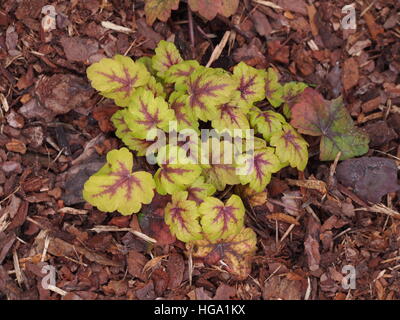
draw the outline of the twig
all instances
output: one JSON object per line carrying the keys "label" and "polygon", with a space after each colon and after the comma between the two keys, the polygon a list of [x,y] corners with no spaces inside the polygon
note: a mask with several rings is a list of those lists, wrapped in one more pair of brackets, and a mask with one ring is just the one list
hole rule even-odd
{"label": "twig", "polygon": [[195,59],[195,39],[194,35],[193,18],[192,13],[190,8],[188,5],[188,14],[189,32],[191,47],[192,60],[193,59]]}
{"label": "twig", "polygon": [[120,26],[108,21],[102,21],[101,24],[104,28],[119,32],[126,33],[133,33],[135,32],[131,29],[126,27]]}
{"label": "twig", "polygon": [[269,1],[259,0],[253,0],[253,2],[258,4],[262,5],[275,9],[279,10],[283,10],[283,8],[278,5],[276,5],[276,4]]}
{"label": "twig", "polygon": [[219,58],[226,45],[227,41],[228,43],[229,36],[231,33],[230,31],[226,31],[220,42],[215,48],[211,56],[206,65],[206,67],[212,66],[211,65],[212,63]]}
{"label": "twig", "polygon": [[49,285],[48,284],[47,289],[61,295],[62,296],[68,295],[67,294],[68,292],[61,289],[53,285]]}
{"label": "twig", "polygon": [[94,231],[99,233],[102,232],[121,232],[126,231],[130,232],[136,236],[147,242],[154,243],[155,243],[158,241],[138,231],[134,230],[131,228],[120,228],[112,226],[107,226],[99,225],[89,230]]}
{"label": "twig", "polygon": [[16,274],[16,278],[20,288],[23,282],[23,278],[21,270],[19,263],[19,260],[18,255],[16,249],[14,249],[13,252],[13,259],[14,267]]}

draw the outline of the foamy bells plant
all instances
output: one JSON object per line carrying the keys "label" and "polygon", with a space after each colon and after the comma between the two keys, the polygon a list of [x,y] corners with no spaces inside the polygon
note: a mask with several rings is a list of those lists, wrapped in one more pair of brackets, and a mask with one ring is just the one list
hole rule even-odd
{"label": "foamy bells plant", "polygon": [[[125,216],[139,212],[143,204],[150,204],[155,193],[171,195],[171,202],[165,207],[165,221],[176,238],[186,243],[195,257],[202,257],[211,264],[223,259],[226,267],[239,278],[245,278],[250,270],[250,258],[256,250],[256,236],[252,229],[244,227],[245,209],[241,198],[236,194],[223,201],[216,197],[216,192],[222,191],[229,185],[245,184],[256,192],[262,192],[271,180],[271,176],[287,165],[304,171],[308,158],[307,143],[275,108],[282,107],[286,114],[290,115],[290,105],[307,86],[303,83],[292,82],[282,85],[275,69],[258,70],[242,62],[233,68],[232,73],[222,69],[205,67],[193,60],[184,61],[173,42],[160,41],[153,57],[144,57],[134,61],[130,58],[119,55],[93,64],[86,70],[93,87],[103,96],[114,100],[115,104],[122,108],[111,117],[118,136],[127,147],[107,153],[107,163],[85,183],[83,193],[84,199],[104,212],[118,211]],[[158,168],[154,175],[139,169],[133,157],[144,156],[153,153],[154,162]],[[191,132],[190,143],[183,143],[170,138],[171,122],[176,124],[174,129],[179,136],[185,130]],[[251,150],[245,146],[249,137],[240,140],[237,131],[254,129],[255,135]],[[200,139],[201,129],[207,127],[224,133],[225,140],[215,136]],[[163,143],[148,140],[148,133],[154,131],[167,133]],[[227,157],[227,150],[233,150],[233,157]],[[188,153],[188,149],[196,151],[195,156]],[[209,147],[216,144],[221,148]]]}

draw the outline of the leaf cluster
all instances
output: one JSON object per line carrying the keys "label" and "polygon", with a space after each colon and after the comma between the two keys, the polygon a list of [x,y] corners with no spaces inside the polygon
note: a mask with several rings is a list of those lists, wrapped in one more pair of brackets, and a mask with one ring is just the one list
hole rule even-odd
{"label": "leaf cluster", "polygon": [[[304,83],[291,82],[281,85],[278,74],[274,69],[262,70],[256,69],[242,62],[235,66],[231,72],[222,69],[205,67],[193,60],[184,61],[173,42],[160,41],[153,57],[144,57],[134,61],[128,57],[117,55],[111,59],[107,58],[91,65],[87,70],[87,74],[94,88],[121,107],[111,118],[116,130],[116,134],[127,147],[109,152],[107,156],[107,164],[86,182],[83,193],[84,199],[105,212],[117,211],[125,215],[140,212],[142,205],[151,202],[155,193],[172,196],[171,201],[165,208],[165,221],[171,232],[180,240],[187,243],[197,257],[221,257],[235,274],[244,276],[249,269],[248,258],[256,249],[256,236],[252,230],[244,227],[244,207],[241,198],[234,194],[224,203],[215,196],[216,192],[224,190],[227,185],[245,185],[257,192],[264,191],[271,179],[271,175],[288,166],[304,171],[308,160],[308,144],[294,127],[307,134],[320,135],[319,131],[307,123],[296,120],[304,106],[301,99],[308,92]],[[133,155],[128,148],[138,156],[144,156],[155,165],[154,176],[135,165]],[[332,116],[337,118],[343,132],[343,123],[349,119],[341,112]],[[276,108],[280,108],[287,117],[294,116],[290,125]],[[204,136],[200,128],[214,129],[213,134]],[[244,137],[241,133],[248,128],[257,134]],[[312,117],[311,121],[319,119]]]}

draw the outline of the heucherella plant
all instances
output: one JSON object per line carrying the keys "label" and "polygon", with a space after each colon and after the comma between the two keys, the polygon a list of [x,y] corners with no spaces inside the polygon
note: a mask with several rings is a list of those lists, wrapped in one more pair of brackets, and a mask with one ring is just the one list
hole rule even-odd
{"label": "heucherella plant", "polygon": [[[101,95],[112,100],[121,108],[111,118],[117,136],[127,146],[107,153],[107,163],[84,184],[83,198],[103,212],[117,211],[124,215],[140,212],[142,206],[151,203],[155,194],[170,195],[171,199],[165,208],[164,220],[171,232],[177,239],[186,243],[188,252],[210,264],[217,263],[222,260],[225,267],[240,279],[246,278],[251,269],[251,257],[255,253],[257,240],[254,231],[244,225],[246,209],[241,198],[231,192],[233,185],[244,185],[256,192],[263,192],[274,174],[288,165],[303,172],[308,160],[308,144],[298,132],[321,137],[321,160],[333,160],[339,150],[347,157],[353,155],[349,147],[349,143],[358,143],[357,155],[366,151],[365,138],[354,126],[350,117],[339,99],[328,103],[303,83],[295,82],[281,83],[279,74],[275,69],[259,70],[242,62],[232,68],[232,73],[222,69],[205,67],[193,60],[184,60],[173,43],[160,40],[153,57],[143,57],[135,61],[128,57],[117,55],[113,59],[105,58],[87,68],[88,78]],[[148,164],[146,171],[139,166],[138,157],[146,157]],[[290,125],[282,114],[291,119]]]}
{"label": "heucherella plant", "polygon": [[136,63],[128,57],[117,55],[112,59],[103,59],[99,62],[92,64],[87,70],[88,77],[91,81],[92,86],[103,96],[114,100],[117,105],[124,107],[128,105],[134,92],[138,87],[146,85],[150,79],[150,74],[142,63]]}
{"label": "heucherella plant", "polygon": [[153,200],[155,184],[151,174],[143,171],[133,171],[134,164],[132,155],[127,148],[121,148],[123,149],[110,151],[107,155],[107,163],[95,174],[89,178],[84,187],[83,196],[87,201],[98,207],[99,210],[108,212],[117,211],[124,215],[140,212],[142,204],[148,204]]}

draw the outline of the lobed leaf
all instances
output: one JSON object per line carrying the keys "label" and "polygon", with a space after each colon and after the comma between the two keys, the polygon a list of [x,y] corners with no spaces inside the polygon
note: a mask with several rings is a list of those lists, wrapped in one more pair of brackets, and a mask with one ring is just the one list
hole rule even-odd
{"label": "lobed leaf", "polygon": [[151,26],[157,18],[161,21],[166,22],[171,15],[171,10],[178,10],[180,0],[146,0],[144,9],[146,16],[146,22]]}
{"label": "lobed leaf", "polygon": [[254,254],[257,248],[256,246],[257,242],[256,234],[252,229],[243,227],[238,233],[223,240],[211,241],[207,239],[198,240],[193,242],[193,257],[202,258],[209,264],[216,264],[221,260],[223,261],[229,271],[240,280],[245,280],[251,272],[251,258]]}
{"label": "lobed leaf", "polygon": [[111,120],[113,124],[116,129],[115,133],[118,138],[123,139],[123,137],[131,132],[131,131],[128,126],[128,125],[125,120],[128,112],[127,109],[123,109],[116,112],[115,112],[111,118]]}
{"label": "lobed leaf", "polygon": [[161,40],[158,44],[155,50],[155,54],[152,58],[152,67],[158,72],[157,75],[162,78],[164,77],[166,71],[172,66],[182,62],[183,60],[178,50],[175,45],[171,42],[166,42],[168,41]]}
{"label": "lobed leaf", "polygon": [[188,192],[177,192],[172,195],[172,200],[165,208],[165,214],[164,218],[166,223],[170,228],[171,233],[176,236],[176,238],[184,242],[188,242],[202,239],[202,229],[199,221],[200,215],[195,201],[187,200]]}
{"label": "lobed leaf", "polygon": [[341,160],[348,159],[365,154],[368,150],[369,139],[367,135],[357,128],[355,126],[352,119],[344,105],[341,97],[331,101],[327,101],[315,89],[307,88],[298,99],[296,104],[292,107],[292,114],[293,118],[291,124],[302,133],[314,136],[322,136],[320,147],[320,160],[325,161],[334,160],[339,151],[341,153]]}
{"label": "lobed leaf", "polygon": [[308,159],[308,145],[306,141],[295,131],[295,129],[288,124],[282,126],[282,131],[277,133],[273,134],[270,140],[270,144],[276,148],[275,152],[278,157],[282,163],[289,163],[291,167],[297,167],[298,170],[303,171],[307,165]]}
{"label": "lobed leaf", "polygon": [[154,77],[158,76],[157,75],[157,71],[153,68],[153,65],[152,58],[147,56],[144,56],[136,60],[136,63],[140,63],[144,65],[149,73]]}
{"label": "lobed leaf", "polygon": [[171,109],[174,110],[177,122],[178,127],[177,128],[178,130],[182,130],[186,128],[190,128],[199,133],[199,124],[197,118],[187,104],[187,97],[179,92],[173,92],[170,96],[169,101]]}
{"label": "lobed leaf", "polygon": [[205,236],[210,240],[225,239],[230,236],[238,233],[243,226],[244,222],[244,215],[245,211],[243,203],[240,197],[236,195],[232,195],[226,202],[225,204],[217,198],[213,197],[206,197],[199,207],[199,211],[201,218],[201,223]]}
{"label": "lobed leaf", "polygon": [[83,195],[84,199],[102,211],[109,212],[117,211],[124,215],[128,215],[138,212],[141,208],[142,204],[148,204],[153,200],[155,184],[151,174],[143,171],[132,172],[133,164],[133,157],[127,148],[122,148],[108,152],[107,157],[107,163],[95,174],[90,177],[86,182],[84,186]]}
{"label": "lobed leaf", "polygon": [[231,75],[224,71],[202,67],[201,67],[192,74],[184,85],[184,87],[187,91],[188,95],[188,105],[193,111],[197,118],[203,121],[214,120],[217,116],[217,111],[216,106],[229,102],[233,95],[237,86],[237,82]]}
{"label": "lobed leaf", "polygon": [[192,184],[201,174],[201,167],[188,157],[185,150],[177,146],[173,146],[167,145],[168,146],[161,147],[157,156],[157,162],[160,167],[154,177],[156,184],[157,191],[161,194],[173,194],[176,192],[185,190],[187,186]]}
{"label": "lobed leaf", "polygon": [[136,138],[133,132],[129,127],[125,119],[130,115],[128,115],[129,111],[127,109],[123,109],[116,112],[111,118],[111,120],[114,125],[116,129],[116,134],[124,143],[131,151],[136,151],[138,156],[145,156],[146,154],[147,148],[151,146],[155,142],[151,141],[147,141],[146,139],[142,139]]}
{"label": "lobed leaf", "polygon": [[143,88],[147,90],[152,92],[155,97],[159,97],[166,98],[166,93],[165,93],[163,85],[159,82],[152,76],[151,76],[148,82]]}
{"label": "lobed leaf", "polygon": [[265,78],[266,74],[264,70],[259,70],[252,67],[243,62],[241,62],[233,68],[233,76],[238,80],[239,84],[237,88],[240,94],[240,95],[237,101],[239,106],[246,112],[253,103],[263,100],[265,97]]}
{"label": "lobed leaf", "polygon": [[133,97],[128,109],[130,112],[126,113],[125,120],[131,130],[134,137],[141,139],[145,139],[149,131],[153,129],[153,130],[158,128],[164,131],[168,131],[170,121],[174,121],[175,119],[174,111],[170,109],[166,101],[161,97],[154,97],[154,95],[151,91],[140,88]]}
{"label": "lobed leaf", "polygon": [[283,102],[283,87],[279,82],[279,76],[277,72],[272,68],[268,68],[265,79],[265,91],[266,97],[269,102],[272,106],[276,108],[280,106]]}
{"label": "lobed leaf", "polygon": [[108,98],[113,99],[118,106],[127,107],[136,88],[145,85],[150,80],[150,75],[146,68],[143,64],[134,62],[131,58],[120,55],[116,55],[113,59],[105,58],[96,63],[92,64],[87,70],[87,74],[92,86],[104,96]]}
{"label": "lobed leaf", "polygon": [[236,103],[229,102],[216,107],[217,111],[217,117],[212,120],[212,127],[222,132],[228,130],[233,136],[234,132],[233,129],[238,129],[242,130],[249,129],[250,127],[248,120],[245,114],[242,109],[238,107]]}
{"label": "lobed leaf", "polygon": [[[239,184],[240,182],[239,178],[236,174],[236,166],[234,162],[234,157],[237,153],[236,145],[229,141],[220,141],[215,138],[210,138],[206,141],[201,143],[201,148],[200,152],[201,156],[201,163],[207,165],[203,165],[203,175],[205,178],[207,183],[214,185],[217,190],[220,191],[224,190],[227,184],[232,185]],[[207,160],[205,155],[205,153],[208,149]]]}
{"label": "lobed leaf", "polygon": [[235,148],[238,150],[237,154],[238,156],[242,154],[244,152],[251,153],[255,150],[257,150],[267,148],[267,143],[264,139],[254,136],[252,138],[253,141],[251,143],[250,139],[244,139],[240,137],[234,139]]}
{"label": "lobed leaf", "polygon": [[188,194],[188,198],[186,199],[194,201],[197,205],[199,205],[203,202],[205,198],[210,196],[214,194],[216,192],[216,188],[211,184],[205,183],[204,181],[204,177],[201,176],[197,178],[195,182],[190,185],[187,189]]}
{"label": "lobed leaf", "polygon": [[269,141],[272,135],[278,132],[282,132],[282,127],[286,122],[285,118],[279,113],[270,110],[262,111],[254,106],[249,112],[250,122],[251,126],[256,129],[257,132],[263,135],[263,138],[267,141]]}
{"label": "lobed leaf", "polygon": [[262,149],[258,149],[254,151],[254,154],[247,153],[239,156],[237,161],[240,165],[240,171],[238,174],[242,185],[249,184],[250,188],[257,192],[262,192],[266,187],[270,181],[272,173],[278,172],[281,168],[281,163],[278,158],[274,153],[274,149],[270,148],[264,148]]}
{"label": "lobed leaf", "polygon": [[178,86],[182,84],[187,81],[187,80],[195,70],[197,70],[200,66],[200,64],[195,60],[186,60],[174,65],[172,65],[166,72],[165,70],[164,78],[165,82],[170,83],[174,83]]}

